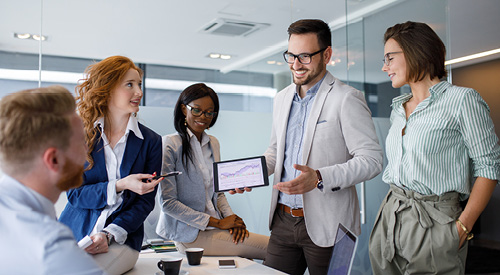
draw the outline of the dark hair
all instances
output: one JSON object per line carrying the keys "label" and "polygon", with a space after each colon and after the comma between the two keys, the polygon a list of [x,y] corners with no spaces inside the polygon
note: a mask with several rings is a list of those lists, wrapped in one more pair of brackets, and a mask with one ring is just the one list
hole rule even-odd
{"label": "dark hair", "polygon": [[392,38],[399,44],[404,54],[407,65],[407,79],[410,81],[422,81],[428,73],[432,80],[436,77],[440,79],[446,77],[447,73],[444,65],[445,61],[446,48],[443,42],[438,36],[427,24],[423,23],[407,21],[406,23],[397,24],[387,29],[384,36],[384,43]]}
{"label": "dark hair", "polygon": [[182,156],[183,162],[187,169],[187,164],[188,160],[192,160],[192,154],[190,144],[190,140],[187,131],[187,126],[185,126],[186,117],[182,111],[182,105],[186,105],[194,100],[208,96],[211,98],[214,104],[214,112],[216,112],[209,126],[212,127],[215,123],[217,119],[219,110],[219,102],[218,97],[214,90],[207,86],[203,83],[197,83],[185,88],[179,96],[179,97],[174,110],[174,125],[176,130],[181,137],[182,141]]}
{"label": "dark hair", "polygon": [[331,38],[331,31],[327,23],[321,20],[315,19],[302,19],[304,20],[299,20],[293,23],[289,26],[288,30],[289,38],[293,34],[300,34],[315,33],[318,39],[318,43],[321,49],[327,48],[327,47],[332,45]]}

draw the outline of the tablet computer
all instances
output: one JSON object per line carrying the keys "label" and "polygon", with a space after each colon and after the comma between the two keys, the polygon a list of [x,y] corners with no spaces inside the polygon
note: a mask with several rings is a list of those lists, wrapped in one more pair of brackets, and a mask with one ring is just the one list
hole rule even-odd
{"label": "tablet computer", "polygon": [[268,186],[269,182],[266,161],[264,156],[259,156],[247,158],[237,159],[218,162],[213,163],[214,192],[223,192],[236,189],[234,188],[242,188],[246,187],[253,188],[257,187]]}
{"label": "tablet computer", "polygon": [[327,275],[349,275],[353,265],[357,244],[357,236],[350,231],[344,226],[340,222],[337,230],[335,242],[328,269]]}

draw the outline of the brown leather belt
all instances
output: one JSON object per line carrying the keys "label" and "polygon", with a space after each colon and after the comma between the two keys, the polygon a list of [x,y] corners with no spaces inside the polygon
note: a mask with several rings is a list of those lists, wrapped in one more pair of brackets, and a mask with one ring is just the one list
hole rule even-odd
{"label": "brown leather belt", "polygon": [[303,208],[301,208],[293,209],[288,206],[284,205],[280,203],[278,203],[277,206],[277,208],[287,213],[288,213],[294,217],[304,217]]}

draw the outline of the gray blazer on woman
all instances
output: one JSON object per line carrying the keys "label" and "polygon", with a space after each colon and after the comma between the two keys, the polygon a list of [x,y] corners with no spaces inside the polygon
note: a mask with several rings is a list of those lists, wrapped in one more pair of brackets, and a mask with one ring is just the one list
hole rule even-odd
{"label": "gray blazer on woman", "polygon": [[[163,159],[162,174],[174,171],[179,171],[183,174],[173,177],[167,177],[160,183],[161,193],[159,198],[162,209],[156,229],[157,234],[164,238],[176,241],[189,243],[195,241],[200,230],[206,230],[210,216],[204,212],[206,204],[205,197],[205,188],[202,175],[195,165],[192,161],[188,161],[188,170],[184,165],[182,159],[182,140],[178,133],[174,134],[168,135],[162,137],[163,149]],[[212,200],[216,210],[223,218],[233,214],[224,194],[225,193],[214,193]],[[218,141],[214,136],[209,136],[209,142],[213,155],[214,161],[220,161],[220,146]]]}

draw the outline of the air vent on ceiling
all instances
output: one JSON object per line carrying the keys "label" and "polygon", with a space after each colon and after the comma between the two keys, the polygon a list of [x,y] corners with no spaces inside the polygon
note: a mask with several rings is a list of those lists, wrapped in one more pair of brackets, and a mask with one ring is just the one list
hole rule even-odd
{"label": "air vent on ceiling", "polygon": [[219,35],[234,36],[247,36],[252,33],[258,30],[265,28],[269,26],[269,24],[263,23],[259,23],[243,21],[235,20],[231,19],[217,18],[202,28],[201,32]]}

